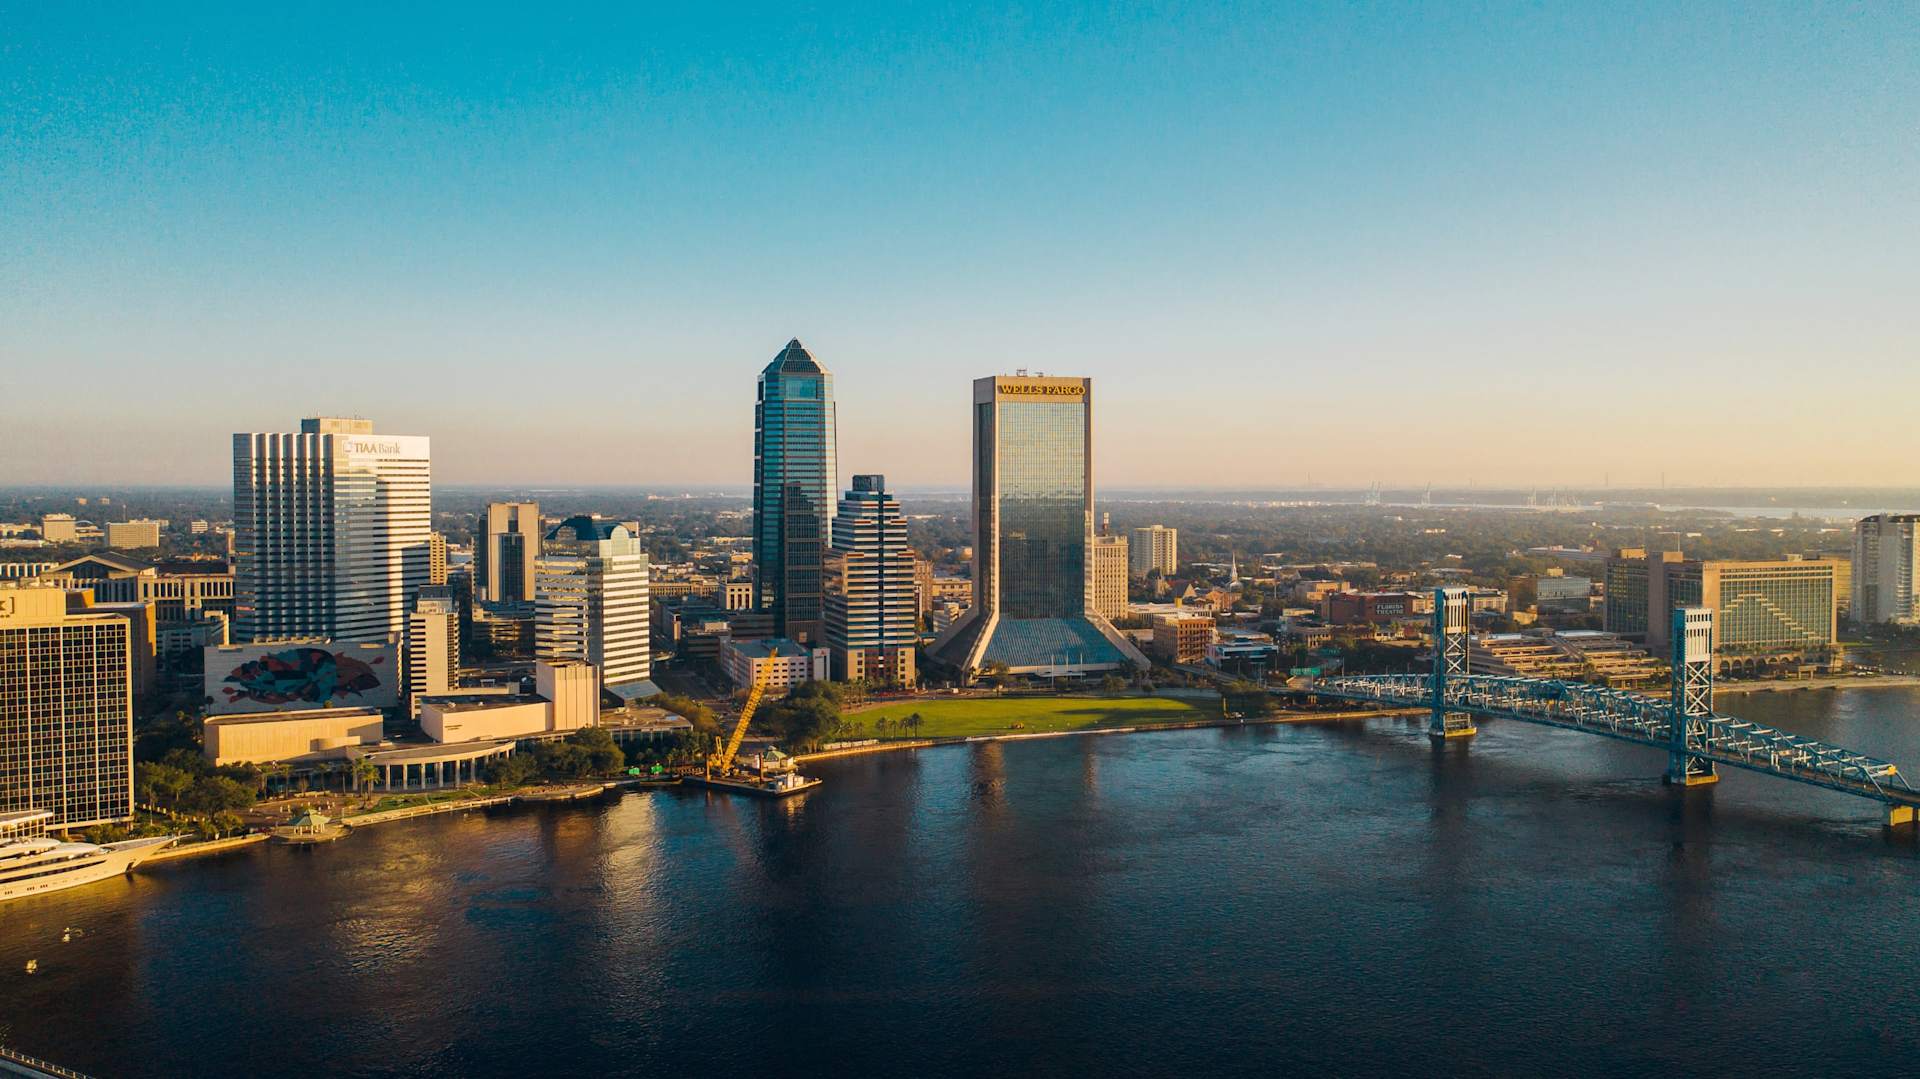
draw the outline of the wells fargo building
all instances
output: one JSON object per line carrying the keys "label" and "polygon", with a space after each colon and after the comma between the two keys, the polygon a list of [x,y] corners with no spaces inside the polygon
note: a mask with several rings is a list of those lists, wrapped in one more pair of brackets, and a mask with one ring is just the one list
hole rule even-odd
{"label": "wells fargo building", "polygon": [[1146,664],[1145,658],[1093,609],[1089,554],[1093,533],[1091,379],[1020,376],[983,377],[973,383],[974,606],[932,647],[935,660],[964,673],[1003,663],[1011,672],[1068,674]]}

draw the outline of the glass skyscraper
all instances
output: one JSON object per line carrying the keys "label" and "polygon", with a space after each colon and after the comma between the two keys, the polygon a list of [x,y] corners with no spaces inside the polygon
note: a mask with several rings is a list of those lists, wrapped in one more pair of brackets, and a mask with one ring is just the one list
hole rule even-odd
{"label": "glass skyscraper", "polygon": [[775,358],[759,376],[755,418],[754,513],[755,604],[773,615],[775,635],[806,643],[821,643],[824,631],[824,562],[828,525],[838,486],[835,415],[832,377],[795,338]]}
{"label": "glass skyscraper", "polygon": [[1074,674],[1129,665],[1147,666],[1139,652],[1093,610],[1090,553],[1093,531],[1093,490],[1091,460],[1091,379],[1017,376],[985,377],[974,382],[974,607],[932,647],[934,659],[965,674],[1003,663],[1014,673]]}

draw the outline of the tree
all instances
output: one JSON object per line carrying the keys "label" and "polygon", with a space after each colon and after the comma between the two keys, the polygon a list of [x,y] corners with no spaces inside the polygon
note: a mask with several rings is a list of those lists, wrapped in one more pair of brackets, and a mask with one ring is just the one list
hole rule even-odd
{"label": "tree", "polygon": [[349,768],[355,790],[370,788],[375,781],[379,778],[381,770],[370,758],[361,757],[354,760]]}
{"label": "tree", "polygon": [[652,698],[651,703],[655,706],[681,716],[689,721],[695,730],[710,734],[719,731],[719,723],[712,709],[705,704],[690,697],[673,694],[662,694]]}
{"label": "tree", "polygon": [[618,771],[624,767],[626,756],[609,732],[602,728],[583,728],[568,736],[565,741],[583,753],[582,762],[587,772],[605,774]]}
{"label": "tree", "polygon": [[182,797],[195,786],[197,777],[176,767],[158,763],[142,763],[135,767],[135,789],[137,799],[145,804],[162,807],[171,812],[176,811]]}
{"label": "tree", "polygon": [[497,758],[486,767],[486,774],[490,784],[505,787],[518,787],[530,782],[539,772],[541,766],[531,753],[521,752]]}

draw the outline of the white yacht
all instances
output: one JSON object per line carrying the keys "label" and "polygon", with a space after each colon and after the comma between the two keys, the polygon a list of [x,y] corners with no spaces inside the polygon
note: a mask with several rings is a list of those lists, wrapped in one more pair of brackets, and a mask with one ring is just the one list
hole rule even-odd
{"label": "white yacht", "polygon": [[60,890],[131,872],[134,867],[179,838],[172,836],[143,838],[102,845],[57,840],[43,834],[52,814],[43,810],[0,814],[0,902]]}

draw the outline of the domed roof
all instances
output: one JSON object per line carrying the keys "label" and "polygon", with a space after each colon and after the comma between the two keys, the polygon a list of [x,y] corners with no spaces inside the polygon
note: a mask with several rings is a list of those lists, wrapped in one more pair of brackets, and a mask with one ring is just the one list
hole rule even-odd
{"label": "domed roof", "polygon": [[552,541],[592,542],[614,538],[616,529],[624,533],[624,528],[616,521],[589,515],[576,515],[563,521],[548,533],[545,538]]}

